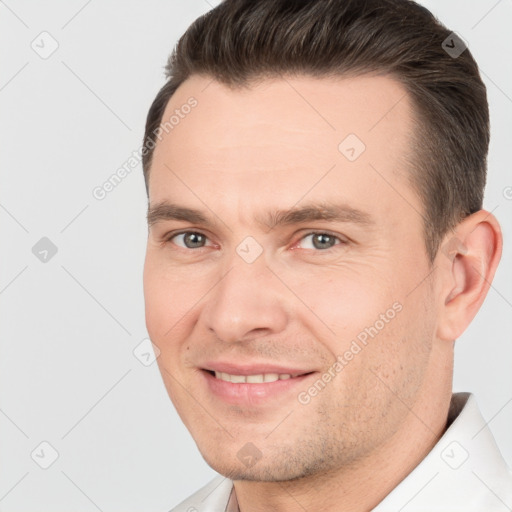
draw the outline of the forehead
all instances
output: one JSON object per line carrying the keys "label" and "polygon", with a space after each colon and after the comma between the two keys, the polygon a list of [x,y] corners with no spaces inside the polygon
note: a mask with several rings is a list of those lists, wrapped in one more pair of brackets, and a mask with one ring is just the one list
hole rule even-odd
{"label": "forehead", "polygon": [[[193,202],[215,196],[225,208],[230,204],[259,206],[264,201],[276,206],[291,206],[307,195],[310,200],[317,198],[373,204],[377,194],[385,202],[384,209],[389,208],[398,193],[409,200],[418,203],[405,178],[412,127],[412,111],[409,97],[400,83],[390,77],[365,75],[351,78],[315,78],[304,76],[269,79],[245,88],[230,88],[208,77],[193,76],[181,85],[171,99],[162,118],[162,124],[172,118],[172,125],[155,147],[149,183],[151,203],[156,203],[185,194]],[[192,109],[185,105],[196,104]]]}
{"label": "forehead", "polygon": [[[242,145],[253,146],[263,143],[296,144],[300,148],[301,139],[335,141],[343,134],[354,133],[377,149],[376,143],[386,144],[401,133],[390,133],[389,128],[396,130],[407,128],[410,112],[409,98],[401,83],[389,77],[364,75],[355,77],[333,78],[316,78],[305,76],[269,79],[248,87],[230,88],[208,77],[192,76],[181,85],[169,101],[161,122],[174,118],[173,122],[179,121],[171,130],[174,136],[172,142],[186,150],[197,146],[197,141],[201,140],[199,149],[218,149],[224,146]],[[198,102],[188,115],[176,117],[184,107],[193,96]],[[190,139],[192,130],[197,135]]]}

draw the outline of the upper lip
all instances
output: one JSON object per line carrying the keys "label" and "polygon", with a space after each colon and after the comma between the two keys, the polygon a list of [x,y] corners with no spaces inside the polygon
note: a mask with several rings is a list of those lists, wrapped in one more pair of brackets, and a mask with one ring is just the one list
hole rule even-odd
{"label": "upper lip", "polygon": [[205,370],[227,373],[231,375],[250,375],[269,374],[273,373],[278,374],[302,375],[314,371],[309,369],[305,369],[289,366],[282,366],[268,363],[250,364],[238,364],[226,362],[207,362],[201,368]]}

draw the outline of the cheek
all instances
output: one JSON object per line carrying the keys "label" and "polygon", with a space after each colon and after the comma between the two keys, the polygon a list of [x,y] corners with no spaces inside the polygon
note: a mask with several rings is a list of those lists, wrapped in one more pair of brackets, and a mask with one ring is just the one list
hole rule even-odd
{"label": "cheek", "polygon": [[150,258],[146,257],[144,269],[143,283],[145,304],[145,309],[146,325],[151,338],[155,343],[161,335],[164,328],[164,324],[166,317],[166,312],[170,300],[167,284],[161,279],[160,274]]}
{"label": "cheek", "polygon": [[313,274],[298,276],[295,281],[294,291],[315,315],[308,314],[314,323],[309,326],[323,338],[326,333],[326,339],[331,339],[329,348],[331,353],[338,355],[348,348],[352,340],[358,337],[363,343],[372,333],[383,331],[396,315],[393,305],[398,300],[393,291],[393,285],[381,278],[375,268],[363,267],[344,269],[323,269]]}
{"label": "cheek", "polygon": [[388,401],[391,417],[398,418],[403,417],[407,410],[413,407],[424,384],[425,377],[429,364],[433,338],[433,331],[432,316],[426,309],[425,297],[418,296],[413,300],[403,300],[401,311],[382,333],[376,343],[372,341],[372,350],[368,352],[368,376],[374,384],[376,392],[382,402]]}
{"label": "cheek", "polygon": [[146,316],[147,326],[160,335],[168,331],[180,318],[184,318],[197,299],[199,291],[192,280],[188,281],[182,270],[178,270],[162,263],[161,258],[148,253],[145,261],[143,278]]}
{"label": "cheek", "polygon": [[175,275],[165,270],[159,262],[151,254],[147,254],[145,263],[143,281],[144,286],[145,312],[146,326],[151,339],[159,347],[162,352],[168,351],[168,343],[166,342],[171,334],[174,338],[176,329],[179,325],[179,319],[183,317],[185,313],[182,306],[182,291],[181,287],[177,287],[175,282]]}
{"label": "cheek", "polygon": [[158,360],[164,360],[174,368],[179,367],[180,353],[185,354],[188,349],[186,344],[198,320],[198,315],[205,301],[208,290],[212,287],[211,279],[194,269],[176,268],[162,262],[161,256],[156,257],[150,254],[146,257],[143,280],[144,284],[145,310],[146,327],[151,340],[159,347],[162,357]]}
{"label": "cheek", "polygon": [[[428,298],[422,295],[420,289],[414,297],[407,295],[411,288],[407,283],[399,279],[386,278],[385,273],[362,267],[359,271],[343,272],[333,270],[328,278],[318,272],[313,280],[311,276],[303,277],[296,289],[297,293],[314,313],[309,327],[322,342],[332,358],[329,368],[336,375],[334,388],[344,390],[339,395],[342,401],[353,396],[358,403],[367,403],[369,411],[378,407],[378,402],[387,403],[391,398],[385,383],[392,389],[401,389],[405,398],[409,398],[405,392],[408,388],[414,395],[421,380],[428,361],[432,333],[428,323],[428,312],[425,303]],[[333,367],[334,361],[341,361],[342,370],[338,372]],[[377,396],[377,402],[370,399]]]}

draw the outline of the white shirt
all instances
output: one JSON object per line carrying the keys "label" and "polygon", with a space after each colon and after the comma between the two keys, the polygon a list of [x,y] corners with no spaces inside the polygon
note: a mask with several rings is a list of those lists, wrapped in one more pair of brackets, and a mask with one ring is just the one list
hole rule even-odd
{"label": "white shirt", "polygon": [[[448,421],[449,426],[443,436],[421,463],[389,494],[371,512],[499,512],[512,511],[512,473],[503,459],[492,435],[479,410],[474,395],[467,393],[455,393],[452,397]],[[238,506],[232,481],[220,475],[170,512],[240,512]]]}

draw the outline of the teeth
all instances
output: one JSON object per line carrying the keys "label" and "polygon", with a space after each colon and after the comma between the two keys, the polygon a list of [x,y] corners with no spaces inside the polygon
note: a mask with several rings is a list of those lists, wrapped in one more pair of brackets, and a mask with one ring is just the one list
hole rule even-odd
{"label": "teeth", "polygon": [[215,377],[222,380],[227,382],[238,383],[259,383],[274,382],[278,380],[284,380],[289,379],[293,376],[289,374],[283,374],[271,373],[267,374],[247,375],[248,376],[240,375],[232,375],[227,373],[221,372],[215,372]]}
{"label": "teeth", "polygon": [[264,375],[260,374],[261,375],[252,375],[246,376],[245,381],[245,382],[250,383],[263,383],[264,381]]}

